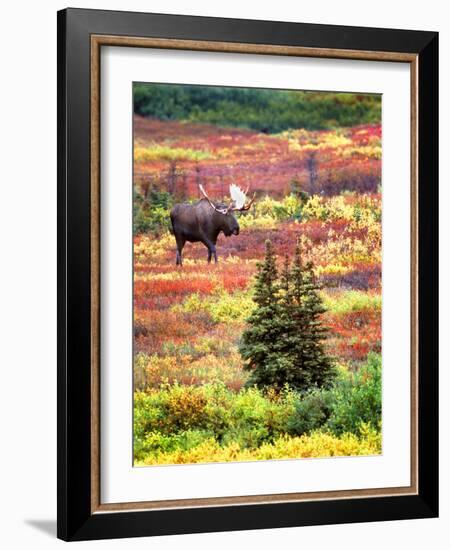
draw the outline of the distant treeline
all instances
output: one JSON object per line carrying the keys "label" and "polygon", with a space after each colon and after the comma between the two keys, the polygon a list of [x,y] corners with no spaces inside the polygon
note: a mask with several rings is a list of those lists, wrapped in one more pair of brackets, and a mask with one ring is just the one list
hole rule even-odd
{"label": "distant treeline", "polygon": [[271,133],[276,133],[291,128],[303,128],[311,130],[328,129],[367,123],[376,123],[381,121],[381,96],[365,94],[257,89],[207,86],[174,85],[134,83],[134,112],[139,115],[166,120],[183,120],[193,122],[204,122],[226,127],[241,127]]}

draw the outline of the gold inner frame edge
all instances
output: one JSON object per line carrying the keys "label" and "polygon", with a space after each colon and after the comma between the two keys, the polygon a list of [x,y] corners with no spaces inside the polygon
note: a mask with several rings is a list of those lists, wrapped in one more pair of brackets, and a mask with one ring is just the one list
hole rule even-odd
{"label": "gold inner frame edge", "polygon": [[[339,500],[349,498],[357,499],[371,497],[418,495],[418,171],[418,55],[410,53],[335,49],[225,42],[133,37],[109,35],[91,35],[90,76],[90,108],[91,126],[90,130],[91,226],[91,514],[100,513],[142,510],[193,508],[309,501],[318,500]],[[411,400],[411,449],[410,464],[411,486],[385,488],[274,494],[153,501],[110,503],[101,503],[100,494],[100,337],[100,197],[100,51],[102,46],[157,48],[196,51],[325,58],[401,62],[410,64],[411,102],[410,128],[411,132],[411,192],[410,196],[411,252],[410,278],[411,282]]]}

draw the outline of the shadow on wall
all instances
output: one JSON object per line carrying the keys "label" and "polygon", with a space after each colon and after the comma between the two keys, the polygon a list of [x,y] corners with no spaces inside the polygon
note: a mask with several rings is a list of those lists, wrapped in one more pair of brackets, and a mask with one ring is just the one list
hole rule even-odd
{"label": "shadow on wall", "polygon": [[56,538],[56,533],[57,531],[56,526],[56,519],[26,519],[24,524],[31,526],[47,535],[51,536],[52,538]]}

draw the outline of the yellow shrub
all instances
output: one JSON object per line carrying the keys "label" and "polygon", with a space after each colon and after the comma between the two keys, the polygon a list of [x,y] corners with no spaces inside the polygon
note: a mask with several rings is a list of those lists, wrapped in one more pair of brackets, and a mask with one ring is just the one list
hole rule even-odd
{"label": "yellow shrub", "polygon": [[357,147],[353,147],[345,148],[342,152],[342,157],[347,158],[354,156],[362,156],[367,158],[371,158],[379,160],[381,159],[382,153],[381,144],[374,144],[372,145],[363,146]]}
{"label": "yellow shrub", "polygon": [[134,152],[134,158],[135,162],[169,161],[198,160],[205,160],[211,158],[211,154],[207,151],[202,151],[185,148],[174,148],[162,145],[154,144],[149,147],[135,147]]}
{"label": "yellow shrub", "polygon": [[340,438],[327,433],[316,432],[298,437],[280,437],[271,444],[264,444],[256,449],[243,449],[236,443],[232,443],[222,448],[212,437],[196,447],[189,450],[179,450],[148,457],[144,460],[136,463],[137,466],[142,466],[156,464],[180,464],[214,462],[245,461],[308,458],[347,456],[364,456],[380,454],[382,447],[381,434],[366,426],[360,438],[353,434],[343,434]]}
{"label": "yellow shrub", "polygon": [[146,260],[153,260],[165,254],[170,249],[174,248],[174,239],[171,233],[167,232],[160,237],[157,238],[146,235],[142,236],[139,243],[134,245],[135,262],[140,262]]}
{"label": "yellow shrub", "polygon": [[366,292],[355,290],[350,290],[348,291],[334,292],[333,294],[323,291],[321,294],[326,309],[334,313],[342,314],[354,311],[361,311],[368,310],[381,311],[382,297],[380,294]]}
{"label": "yellow shrub", "polygon": [[235,321],[239,322],[243,322],[249,317],[255,306],[252,297],[251,291],[238,291],[229,293],[222,289],[218,289],[215,293],[208,297],[201,296],[197,293],[193,293],[186,298],[183,303],[173,306],[173,311],[187,313],[202,311],[209,313],[212,319],[218,323],[226,323]]}

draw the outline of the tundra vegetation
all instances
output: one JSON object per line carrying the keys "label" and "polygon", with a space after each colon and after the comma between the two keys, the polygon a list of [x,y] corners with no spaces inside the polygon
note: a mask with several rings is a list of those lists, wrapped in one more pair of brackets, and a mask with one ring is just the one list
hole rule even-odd
{"label": "tundra vegetation", "polygon": [[[381,450],[381,156],[380,97],[365,95],[267,91],[137,84],[135,88],[134,151],[134,465],[142,465],[379,454]],[[207,264],[207,249],[200,243],[185,243],[182,267],[175,265],[176,243],[170,228],[169,213],[176,203],[200,201],[199,183],[213,200],[225,204],[231,182],[258,195],[249,211],[236,213],[241,232],[228,238],[220,234],[217,242],[218,264]]]}

